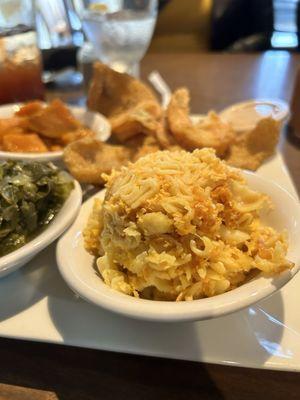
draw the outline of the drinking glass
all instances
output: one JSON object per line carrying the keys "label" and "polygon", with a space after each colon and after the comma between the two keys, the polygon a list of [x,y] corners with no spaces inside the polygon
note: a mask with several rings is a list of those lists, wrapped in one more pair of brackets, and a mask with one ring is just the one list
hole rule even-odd
{"label": "drinking glass", "polygon": [[42,67],[40,50],[38,49],[36,39],[36,34],[33,27],[34,14],[31,0],[0,0],[0,104],[9,103],[33,99],[43,99],[44,93],[44,89],[41,78]]}
{"label": "drinking glass", "polygon": [[119,72],[126,72],[135,76],[139,76],[139,63],[148,48],[153,32],[156,20],[157,12],[157,0],[104,0],[100,2],[86,0],[86,5],[81,13],[83,29],[89,41],[93,44],[97,58]]}

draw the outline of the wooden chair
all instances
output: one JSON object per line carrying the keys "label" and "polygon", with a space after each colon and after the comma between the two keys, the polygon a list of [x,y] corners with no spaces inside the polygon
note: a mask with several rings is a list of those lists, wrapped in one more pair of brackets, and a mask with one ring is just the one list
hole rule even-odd
{"label": "wooden chair", "polygon": [[210,32],[213,0],[171,0],[165,6],[159,14],[153,38],[148,52],[168,52],[195,51],[208,49],[210,46]]}

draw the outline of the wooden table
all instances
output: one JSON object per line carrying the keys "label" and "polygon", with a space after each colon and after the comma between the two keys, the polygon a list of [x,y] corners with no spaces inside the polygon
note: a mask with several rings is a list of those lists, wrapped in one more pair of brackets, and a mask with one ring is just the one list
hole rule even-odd
{"label": "wooden table", "polygon": [[[127,355],[48,344],[23,342],[18,340],[0,339],[0,400],[29,400],[42,399],[79,400],[98,399],[105,400],[128,399],[132,400],[215,399],[300,399],[300,373],[293,373],[257,370]],[[158,69],[172,88],[185,85],[190,89],[192,97],[192,113],[205,112],[212,108],[219,110],[231,103],[255,97],[275,97],[289,101],[300,56],[281,52],[269,52],[262,54],[206,54],[158,55],[152,54],[146,57],[143,63],[142,73],[144,77],[154,69]],[[300,152],[295,141],[284,134],[282,142],[282,150],[287,164],[298,190],[300,190]],[[78,93],[67,92],[61,96],[66,100],[75,101]]]}

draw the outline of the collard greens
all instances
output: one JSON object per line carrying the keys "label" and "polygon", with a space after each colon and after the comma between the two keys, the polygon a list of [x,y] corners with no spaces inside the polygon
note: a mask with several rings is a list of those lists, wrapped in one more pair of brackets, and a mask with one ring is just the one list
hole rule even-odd
{"label": "collard greens", "polygon": [[0,256],[4,255],[20,247],[30,240],[42,229],[50,223],[58,212],[69,195],[74,186],[73,182],[66,173],[56,168],[50,163],[43,163],[33,162],[29,163],[9,161],[0,162]]}

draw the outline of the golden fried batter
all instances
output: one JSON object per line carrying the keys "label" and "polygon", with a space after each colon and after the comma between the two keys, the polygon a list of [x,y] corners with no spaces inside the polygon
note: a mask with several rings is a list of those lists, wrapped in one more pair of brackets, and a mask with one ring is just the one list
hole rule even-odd
{"label": "golden fried batter", "polygon": [[130,138],[134,136],[143,133],[148,134],[154,134],[160,128],[161,122],[160,123],[161,115],[161,109],[159,105],[151,101],[146,102],[141,102],[135,107],[126,112],[114,116],[109,119],[111,125],[112,133],[117,137],[119,141],[123,142]]}
{"label": "golden fried batter", "polygon": [[185,88],[180,88],[173,93],[167,109],[167,121],[170,132],[173,134],[178,144],[187,150],[193,150],[197,148],[210,147],[214,148],[218,155],[223,155],[234,140],[234,133],[230,125],[222,121],[218,115],[213,112],[209,113],[206,118],[196,125],[193,124],[189,116],[190,111],[189,106],[190,98],[188,90]]}
{"label": "golden fried batter", "polygon": [[90,109],[104,114],[109,120],[112,126],[112,134],[116,136],[120,141],[124,141],[133,136],[142,133],[151,133],[157,129],[157,124],[160,123],[162,116],[162,109],[154,94],[147,85],[127,74],[117,72],[97,61],[94,65],[94,72],[89,91],[87,103]]}
{"label": "golden fried batter", "polygon": [[93,77],[90,85],[87,102],[89,108],[99,112],[108,117],[120,114],[133,108],[141,102],[148,101],[158,102],[154,94],[148,86],[140,81],[125,73],[120,73],[113,70],[104,64],[97,62],[94,65]]}
{"label": "golden fried batter", "polygon": [[118,169],[129,161],[131,153],[130,149],[123,146],[110,145],[91,138],[85,138],[72,143],[71,143],[65,148],[63,157],[66,165],[71,174],[81,183],[88,183],[98,185],[103,184],[102,173],[110,173],[112,169]]}
{"label": "golden fried batter", "polygon": [[151,132],[151,136],[155,137],[161,148],[162,149],[166,149],[170,150],[171,149],[175,146],[180,149],[180,147],[176,141],[174,136],[171,133],[168,127],[167,122],[165,116],[164,117],[161,123],[159,123],[155,132]]}
{"label": "golden fried batter", "polygon": [[231,165],[240,168],[255,170],[262,164],[264,160],[271,156],[274,152],[279,139],[280,129],[280,123],[272,118],[268,117],[259,121],[254,129],[242,134],[238,139],[236,143],[231,146],[227,161]]}
{"label": "golden fried batter", "polygon": [[21,107],[18,111],[15,112],[15,115],[21,117],[27,117],[42,111],[43,107],[43,103],[40,101],[36,100],[24,104]]}
{"label": "golden fried batter", "polygon": [[155,138],[150,136],[145,136],[143,141],[142,145],[138,147],[136,151],[134,151],[132,159],[133,163],[134,162],[140,158],[148,154],[161,150],[159,145]]}

